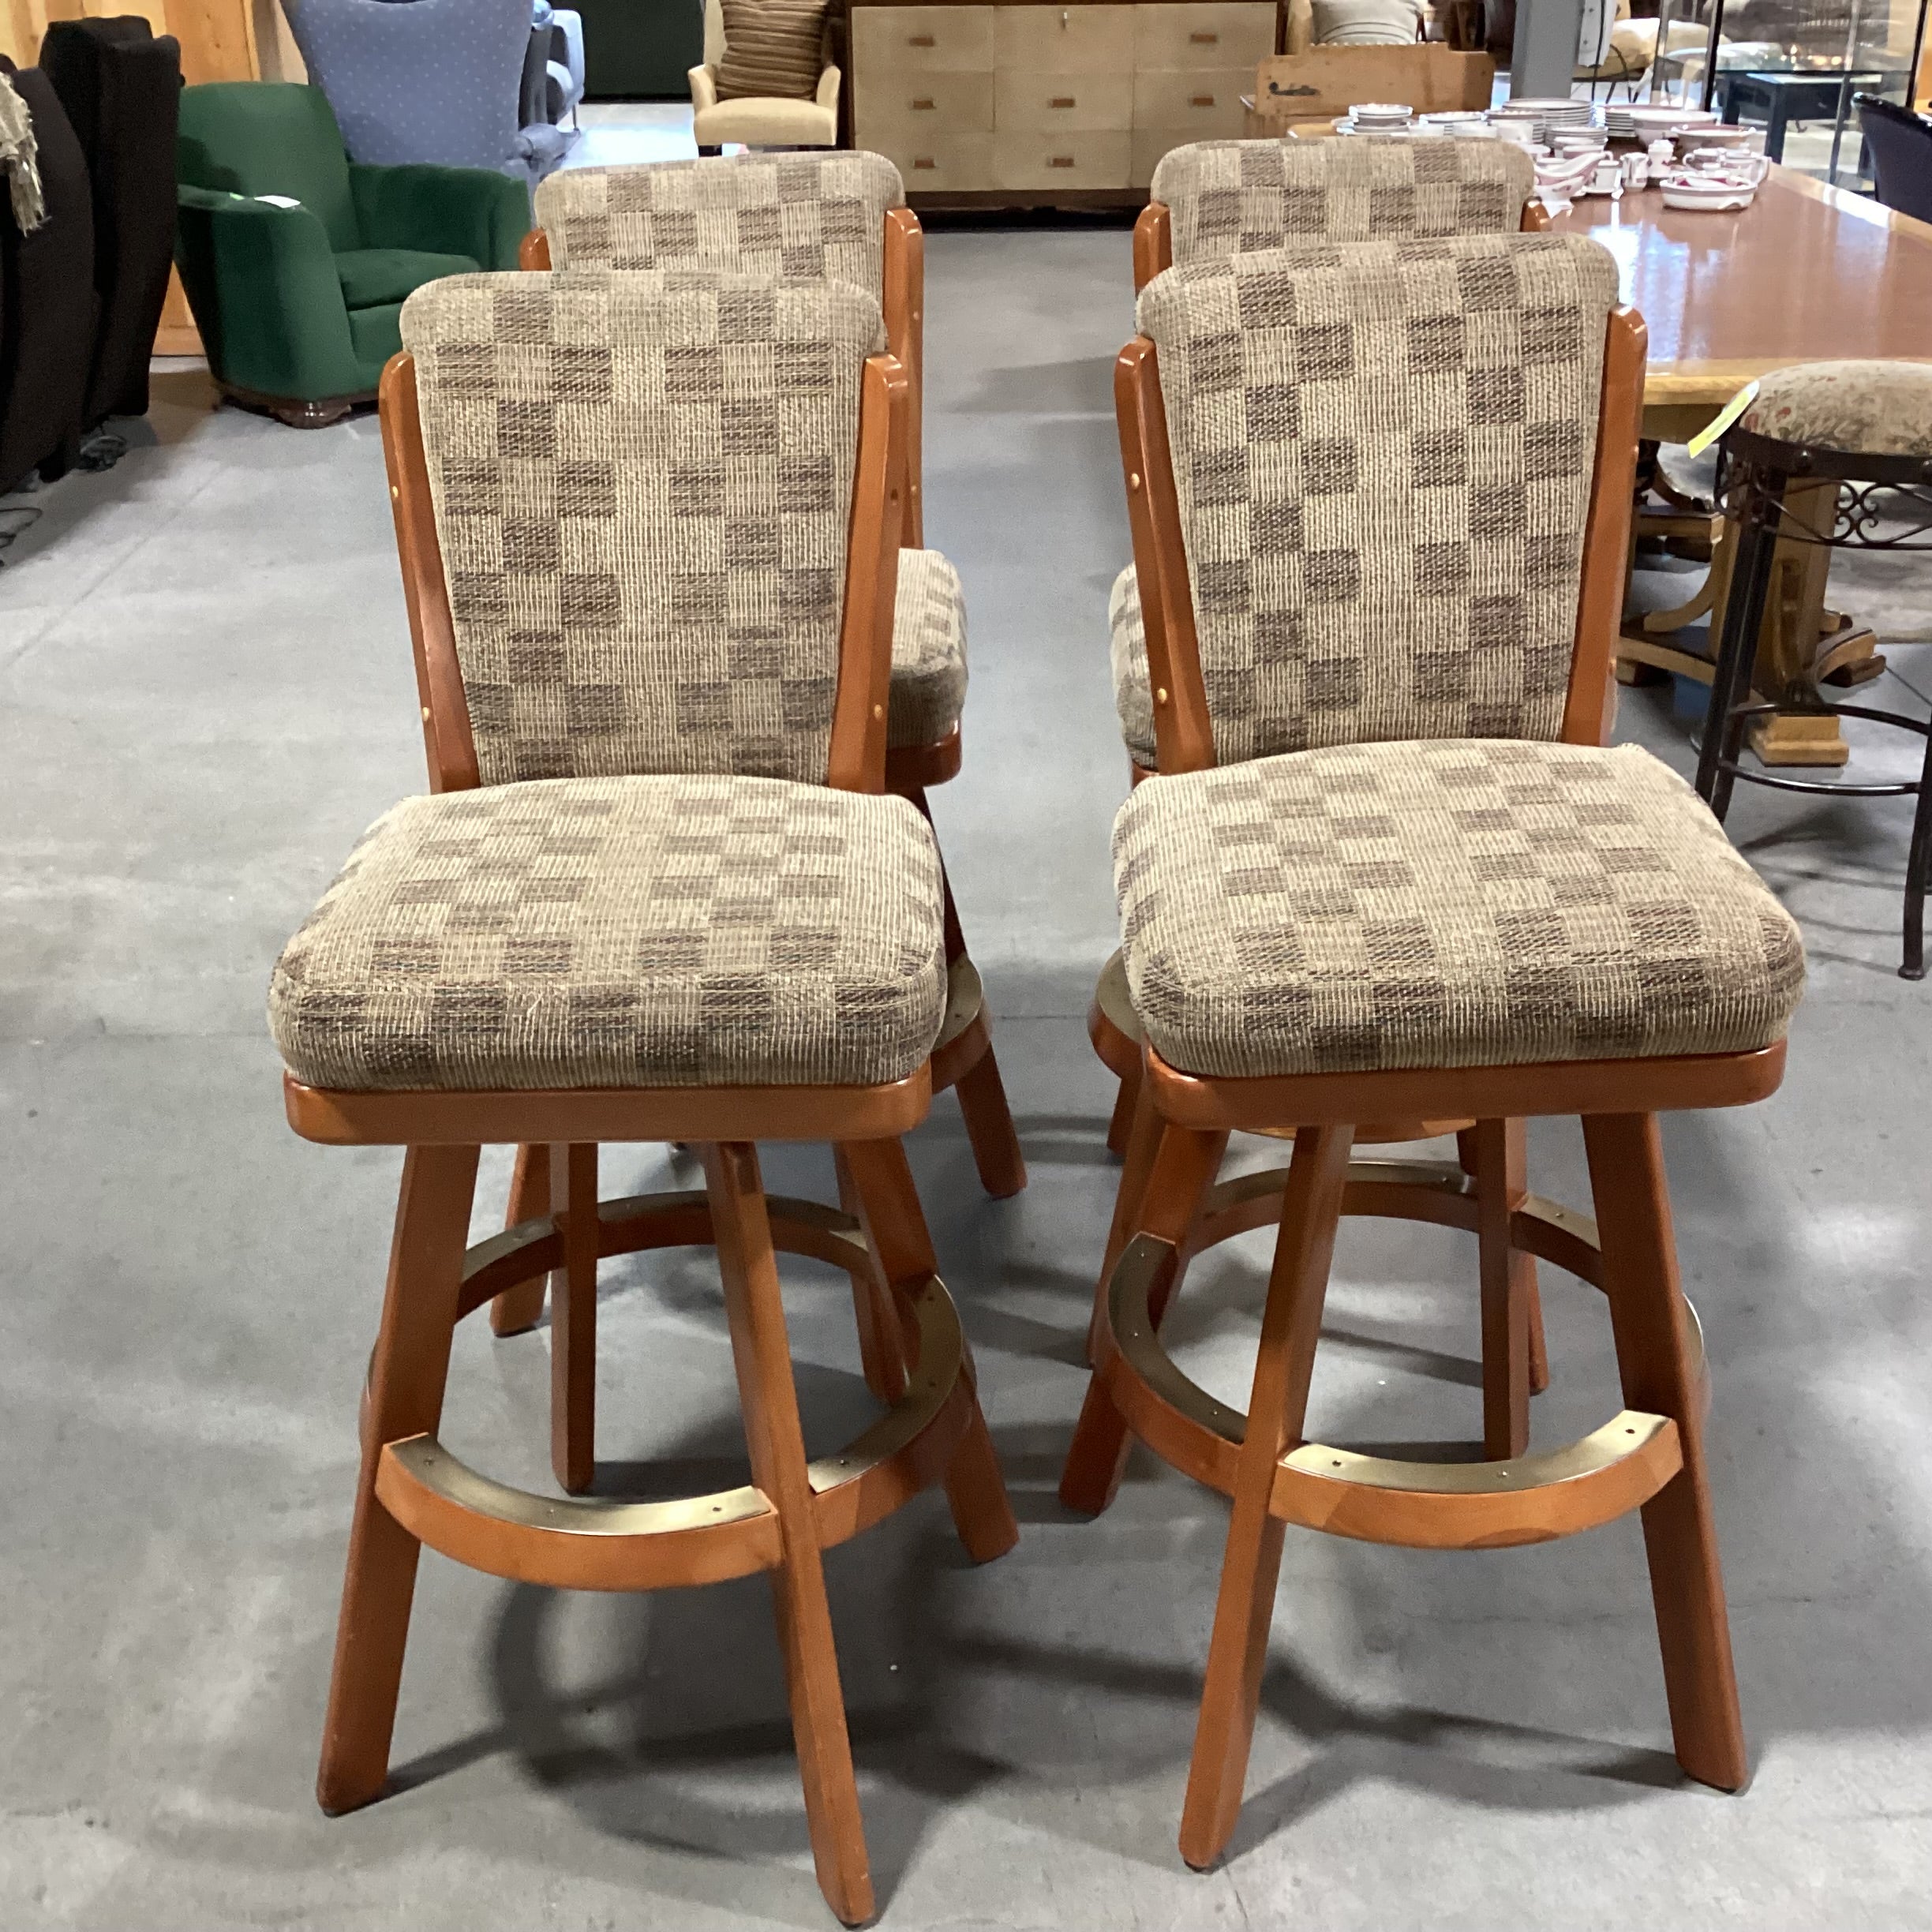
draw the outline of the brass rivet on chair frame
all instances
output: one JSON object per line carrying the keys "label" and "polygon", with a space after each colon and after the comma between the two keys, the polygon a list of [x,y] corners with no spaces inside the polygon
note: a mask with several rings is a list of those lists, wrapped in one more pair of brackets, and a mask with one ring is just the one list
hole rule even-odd
{"label": "brass rivet on chair frame", "polygon": [[1139,473],[1130,473],[1129,479],[1130,490],[1137,491],[1141,488],[1141,478]]}
{"label": "brass rivet on chair frame", "polygon": [[875,721],[882,720],[886,715],[886,710],[883,706],[875,704],[872,708],[872,716]]}
{"label": "brass rivet on chair frame", "polygon": [[1157,689],[1155,695],[1157,705],[1165,706],[1169,702],[1169,693],[1164,687]]}

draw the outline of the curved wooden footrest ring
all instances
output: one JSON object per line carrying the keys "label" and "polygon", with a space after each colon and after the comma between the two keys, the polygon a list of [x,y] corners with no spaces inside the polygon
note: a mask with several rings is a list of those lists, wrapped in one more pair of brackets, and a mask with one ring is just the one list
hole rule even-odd
{"label": "curved wooden footrest ring", "polygon": [[963,955],[949,964],[946,1006],[941,1030],[930,1055],[932,1085],[935,1093],[952,1086],[980,1059],[990,1045],[990,1029],[986,1019],[983,983],[971,958]]}
{"label": "curved wooden footrest ring", "polygon": [[[1350,1161],[1341,1208],[1344,1215],[1416,1220],[1476,1233],[1480,1213],[1473,1180],[1453,1163],[1368,1160]],[[1512,1245],[1601,1290],[1603,1267],[1596,1221],[1586,1214],[1533,1195],[1511,1216]],[[1277,1168],[1243,1174],[1209,1189],[1179,1253],[1186,1260],[1234,1236],[1277,1222],[1288,1170]],[[1708,1410],[1709,1386],[1701,1321],[1687,1297],[1684,1305],[1694,1368],[1702,1405]]]}
{"label": "curved wooden footrest ring", "polygon": [[[1669,1417],[1627,1410],[1591,1434],[1561,1449],[1503,1460],[1432,1465],[1380,1458],[1307,1442],[1284,1456],[1275,1477],[1269,1513],[1282,1520],[1360,1540],[1411,1547],[1466,1548],[1507,1546],[1567,1536],[1626,1515],[1656,1495],[1683,1466],[1678,1425]],[[1182,1258],[1279,1219],[1285,1170],[1240,1175],[1209,1190],[1183,1249],[1144,1234],[1127,1244],[1110,1282],[1095,1369],[1129,1428],[1169,1465],[1230,1496],[1247,1418],[1201,1389],[1167,1355],[1148,1314],[1152,1298],[1164,1293]],[[1342,1213],[1417,1219],[1475,1231],[1478,1210],[1473,1181],[1449,1163],[1351,1162],[1343,1193]],[[1514,1245],[1601,1286],[1601,1260],[1591,1219],[1533,1196],[1512,1217]],[[1709,1403],[1702,1324],[1687,1301],[1686,1323],[1701,1402]]]}
{"label": "curved wooden footrest ring", "polygon": [[[470,1468],[426,1434],[384,1445],[377,1469],[376,1495],[391,1516],[417,1540],[468,1567],[515,1581],[558,1588],[632,1592],[710,1583],[776,1566],[782,1556],[778,1515],[762,1491],[749,1485],[682,1500],[650,1502],[545,1497],[511,1488]],[[970,1421],[972,1387],[957,1312],[939,1278],[931,1275],[907,1297],[916,1325],[919,1352],[904,1397],[837,1455],[814,1460],[808,1468],[818,1544],[831,1547],[879,1522],[942,1475]]]}
{"label": "curved wooden footrest ring", "polygon": [[[598,1259],[665,1247],[711,1245],[715,1238],[708,1196],[702,1191],[678,1191],[620,1198],[599,1204]],[[552,1216],[522,1222],[470,1248],[465,1257],[458,1316],[466,1316],[519,1282],[564,1266],[563,1245]],[[870,1266],[869,1250],[858,1222],[850,1216],[808,1199],[767,1196],[773,1244],[781,1252],[803,1255],[851,1271]]]}

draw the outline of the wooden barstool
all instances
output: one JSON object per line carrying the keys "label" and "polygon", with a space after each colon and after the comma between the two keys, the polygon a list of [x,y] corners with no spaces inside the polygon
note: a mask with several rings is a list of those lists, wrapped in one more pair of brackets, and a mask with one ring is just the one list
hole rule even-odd
{"label": "wooden barstool", "polygon": [[[1761,702],[1750,698],[1759,639],[1780,541],[1807,546],[1909,551],[1932,549],[1932,368],[1904,362],[1842,361],[1798,365],[1761,378],[1756,398],[1724,438],[1724,504],[1739,533],[1698,769],[1697,788],[1722,822],[1735,780],[1803,794],[1859,797],[1913,796],[1917,799],[1906,867],[1900,977],[1924,977],[1923,907],[1932,867],[1932,729],[1923,719],[1874,706],[1827,703],[1814,683],[1776,691]],[[1829,717],[1843,713],[1915,733],[1927,741],[1917,780],[1900,781],[1812,781],[1752,767],[1742,760],[1745,728],[1780,717]]]}
{"label": "wooden barstool", "polygon": [[[946,994],[940,864],[927,824],[882,785],[907,382],[862,291],[751,279],[452,277],[412,295],[381,402],[435,796],[404,802],[375,825],[277,965],[270,1003],[291,1125],[313,1140],[407,1148],[387,1294],[363,1404],[361,1466],[317,1789],[324,1810],[343,1812],[382,1795],[420,1546],[500,1577],[560,1588],[634,1591],[770,1572],[816,1866],[833,1910],[854,1925],[874,1911],[821,1557],[942,1478],[968,1553],[997,1556],[1017,1533],[899,1138],[925,1116]],[[567,1491],[589,1485],[597,1262],[608,1256],[702,1242],[717,1246],[751,1466],[748,1485],[678,1503],[571,1500],[519,1492],[457,1460],[437,1436],[455,1323],[531,1274],[552,1275],[553,1466]],[[886,1412],[837,1457],[806,1458],[774,1255],[810,1254],[850,1274],[867,1376]],[[481,1145],[549,1148],[553,1208],[473,1249],[465,1246]],[[704,1191],[599,1203],[598,1144],[675,1139],[701,1151]],[[764,1195],[758,1140],[833,1142],[845,1212]],[[685,520],[656,572],[637,573],[625,546],[670,516]],[[754,736],[773,776],[736,776]],[[682,770],[624,776],[646,754]]]}
{"label": "wooden barstool", "polygon": [[[1170,267],[1268,249],[1480,233],[1539,232],[1548,226],[1548,212],[1534,195],[1533,162],[1515,144],[1442,138],[1414,140],[1223,140],[1193,144],[1170,151],[1157,166],[1149,203],[1135,224],[1133,264],[1136,294]],[[1137,785],[1159,768],[1155,702],[1136,566],[1129,563],[1111,588],[1109,612],[1110,667],[1132,784]],[[1088,1013],[1088,1033],[1097,1054],[1119,1081],[1107,1136],[1109,1149],[1125,1159],[1134,1134],[1144,1039],[1126,994],[1122,957],[1117,952],[1103,967]],[[1548,1385],[1548,1372],[1533,1263],[1497,1257],[1492,1265],[1528,1268],[1531,1342],[1521,1392],[1506,1386],[1512,1372],[1506,1361],[1492,1365],[1497,1402],[1507,1413]],[[1486,1148],[1467,1121],[1376,1123],[1357,1129],[1360,1144],[1404,1142],[1457,1131],[1462,1170],[1475,1179]],[[1123,1204],[1139,1191],[1151,1155],[1151,1118],[1144,1125],[1141,1157],[1125,1178]],[[1286,748],[1297,741],[1287,720],[1278,736],[1264,732],[1242,756]],[[1117,1224],[1095,1293],[1095,1315],[1124,1233]],[[1507,1163],[1481,1184],[1495,1189],[1511,1185]]]}
{"label": "wooden barstool", "polygon": [[[534,202],[537,223],[519,251],[523,268],[661,270],[710,267],[783,278],[831,279],[869,290],[882,306],[889,349],[908,373],[908,472],[888,718],[886,788],[910,799],[930,822],[927,790],[957,777],[962,763],[961,717],[967,687],[966,608],[958,574],[942,553],[923,547],[923,235],[894,165],[876,153],[756,153],[633,167],[560,170],[539,185]],[[993,1049],[983,985],[966,947],[949,882],[945,889],[949,1002],[934,1083],[956,1089],[982,1185],[997,1198],[1024,1189],[1026,1168]],[[492,1313],[500,1334],[531,1325],[541,1311],[541,1289],[525,1287]]]}
{"label": "wooden barstool", "polygon": [[[1655,1118],[1660,1110],[1748,1102],[1775,1088],[1803,968],[1797,930],[1679,778],[1638,749],[1602,747],[1642,380],[1643,334],[1604,251],[1572,238],[1498,236],[1234,257],[1166,277],[1149,289],[1116,375],[1122,450],[1155,679],[1162,779],[1133,792],[1113,836],[1127,994],[1145,1037],[1142,1093],[1155,1134],[1129,1151],[1091,1382],[1060,1488],[1069,1507],[1103,1510],[1118,1485],[1130,1433],[1234,1503],[1180,1844],[1193,1865],[1220,1855],[1238,1814],[1286,1524],[1410,1547],[1479,1548],[1556,1537],[1642,1508],[1677,1751],[1692,1776],[1733,1789],[1746,1769],[1702,1443],[1705,1367],[1695,1321],[1679,1290]],[[1482,1238],[1485,1461],[1443,1466],[1366,1455],[1308,1439],[1305,1411],[1337,1219],[1345,1212],[1413,1218],[1473,1230]],[[1532,1455],[1524,1402],[1532,1256],[1593,1281],[1608,1294],[1627,1410],[1579,1443]],[[1248,1413],[1215,1402],[1161,1349],[1158,1328],[1186,1258],[1234,1233],[1280,1226]],[[1527,1194],[1519,1124],[1544,1113],[1582,1116],[1602,1227]],[[1479,1174],[1350,1159],[1360,1122],[1473,1118]],[[1293,1135],[1289,1169],[1215,1185],[1234,1130]],[[1262,715],[1297,703],[1311,748],[1221,763]]]}

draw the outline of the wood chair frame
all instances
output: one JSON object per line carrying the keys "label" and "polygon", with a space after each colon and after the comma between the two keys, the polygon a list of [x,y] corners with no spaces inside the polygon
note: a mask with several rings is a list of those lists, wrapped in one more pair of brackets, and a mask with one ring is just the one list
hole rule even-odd
{"label": "wood chair frame", "polygon": [[[1223,1852],[1238,1818],[1286,1524],[1407,1547],[1477,1548],[1552,1539],[1642,1511],[1676,1750],[1690,1776],[1728,1791],[1745,1781],[1747,1763],[1702,1435],[1709,1389],[1700,1329],[1679,1284],[1656,1115],[1666,1110],[1747,1104],[1776,1090],[1785,1058],[1781,1042],[1758,1051],[1719,1055],[1249,1079],[1204,1078],[1180,1072],[1144,1045],[1133,1129],[1094,1325],[1095,1368],[1061,1479],[1062,1501],[1097,1513],[1116,1493],[1131,1436],[1234,1503],[1180,1838],[1184,1858],[1203,1867]],[[1306,1404],[1336,1226],[1344,1213],[1417,1219],[1477,1234],[1484,1363],[1484,1461],[1439,1466],[1361,1455],[1306,1438]],[[1143,336],[1117,362],[1116,399],[1163,773],[1202,770],[1216,762],[1154,343]],[[1608,320],[1596,457],[1563,741],[1603,743],[1610,717],[1612,653],[1631,515],[1646,342],[1641,318],[1619,309]],[[1234,1234],[1275,1223],[1279,1229],[1249,1410],[1238,1414],[1199,1389],[1161,1348],[1158,1328],[1189,1258]],[[1537,1258],[1594,1283],[1608,1295],[1625,1410],[1566,1449],[1526,1454]],[[1522,1159],[1527,1117],[1581,1116],[1600,1223],[1530,1195]],[[1355,1140],[1464,1120],[1462,1166],[1351,1160]],[[1288,1167],[1215,1184],[1229,1134],[1237,1129],[1294,1138]]]}
{"label": "wood chair frame", "polygon": [[[847,1924],[871,1917],[874,1900],[823,1578],[822,1552],[880,1521],[926,1486],[944,1481],[962,1543],[978,1561],[1004,1553],[1017,1534],[956,1314],[942,1284],[900,1137],[925,1117],[934,1084],[930,1064],[899,1082],[870,1086],[373,1092],[319,1091],[285,1076],[286,1115],[305,1138],[334,1144],[404,1146],[406,1151],[381,1327],[362,1400],[361,1470],[316,1791],[326,1811],[350,1810],[383,1795],[419,1548],[425,1544],[489,1574],[555,1587],[629,1591],[695,1585],[762,1570],[770,1573],[814,1862],[825,1897]],[[605,1256],[691,1243],[717,1247],[751,1457],[750,1484],[681,1503],[635,1503],[578,1497],[592,1481],[596,1265]],[[896,358],[880,355],[865,365],[829,778],[838,789],[881,792],[909,383]],[[436,1440],[455,1323],[520,1283],[552,1282],[552,1464],[569,1501],[518,1492],[463,1465]],[[439,793],[478,784],[423,451],[414,364],[405,354],[388,365],[380,395],[432,784]],[[817,1256],[850,1275],[866,1375],[886,1413],[836,1458],[806,1458],[775,1258],[782,1251]],[[489,1241],[466,1246],[480,1147],[497,1143],[544,1151],[545,1208]],[[597,1144],[640,1140],[686,1141],[702,1154],[704,1190],[599,1202]],[[842,1211],[765,1196],[756,1142],[828,1140],[836,1146]]]}
{"label": "wood chair frame", "polygon": [[[1159,275],[1174,265],[1172,213],[1170,205],[1150,200],[1137,217],[1133,233],[1133,269],[1136,296]],[[1541,232],[1550,226],[1551,216],[1541,199],[1533,196],[1522,208],[1519,232]]]}
{"label": "wood chair frame", "polygon": [[[1024,1160],[994,1050],[982,983],[968,950],[942,856],[949,979],[947,1018],[934,1062],[935,1088],[955,1088],[981,1185],[995,1199],[1011,1196],[1027,1185]],[[908,373],[906,482],[902,495],[902,545],[923,548],[923,235],[917,218],[908,208],[888,209],[884,218],[882,305],[889,350]],[[961,732],[958,723],[934,743],[887,748],[885,788],[910,799],[932,824],[927,791],[956,777],[962,766]],[[510,1296],[492,1313],[499,1335],[519,1333],[540,1319],[541,1292],[524,1289]],[[511,1211],[513,1222],[522,1212],[541,1212],[543,1160],[520,1157]],[[549,271],[551,257],[548,231],[537,227],[519,243],[519,266],[526,271]]]}
{"label": "wood chair frame", "polygon": [[[1107,1133],[1107,1147],[1117,1155],[1125,1156],[1133,1124],[1137,1092],[1143,1039],[1128,1002],[1116,955],[1103,969],[1088,1015],[1089,1032],[1097,1054],[1119,1081]],[[1172,212],[1168,204],[1150,200],[1136,220],[1133,234],[1133,276],[1136,297],[1159,274],[1173,266]],[[1541,232],[1550,227],[1549,212],[1539,198],[1533,197],[1523,205],[1520,232]],[[1129,785],[1136,787],[1154,774],[1153,769],[1141,765],[1129,754]],[[1363,1140],[1389,1137],[1364,1133]],[[1539,1391],[1544,1383],[1539,1376],[1534,1385]]]}

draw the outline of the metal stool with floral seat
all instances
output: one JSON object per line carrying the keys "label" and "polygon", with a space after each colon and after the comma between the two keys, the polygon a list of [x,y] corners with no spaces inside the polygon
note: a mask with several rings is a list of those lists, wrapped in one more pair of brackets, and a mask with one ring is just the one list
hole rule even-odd
{"label": "metal stool with floral seat", "polygon": [[[412,297],[382,398],[434,795],[400,804],[374,826],[277,964],[269,1005],[292,1125],[316,1141],[406,1148],[384,1312],[363,1402],[361,1467],[317,1790],[325,1810],[348,1810],[382,1795],[420,1545],[492,1574],[552,1587],[638,1591],[770,1573],[817,1873],[835,1912],[856,1924],[874,1908],[821,1558],[942,1477],[968,1553],[997,1556],[1017,1536],[956,1316],[942,1283],[899,1139],[925,1115],[946,994],[940,867],[929,826],[907,800],[881,795],[905,390],[870,296],[843,287],[736,278],[506,275],[444,279]],[[601,1257],[694,1243],[716,1245],[750,1455],[748,1485],[679,1503],[560,1499],[519,1492],[458,1461],[437,1438],[454,1324],[515,1281],[553,1271],[552,1461],[564,1490],[587,1488],[597,1264]],[[774,1254],[810,1254],[850,1274],[867,1372],[886,1413],[836,1458],[806,1458]],[[480,1146],[551,1148],[555,1209],[466,1251]],[[680,1139],[702,1151],[704,1192],[599,1202],[598,1144]],[[831,1140],[851,1212],[765,1196],[758,1140]],[[629,567],[655,533],[654,569]]]}
{"label": "metal stool with floral seat", "polygon": [[[1797,365],[1762,377],[1755,397],[1724,439],[1723,505],[1740,529],[1697,773],[1697,788],[1721,822],[1728,814],[1735,779],[1803,795],[1917,798],[1906,868],[1900,977],[1924,977],[1924,901],[1932,867],[1932,725],[1919,718],[1870,706],[1827,703],[1814,687],[1749,698],[1779,541],[1897,552],[1932,550],[1932,366],[1902,362],[1847,361]],[[1805,780],[1743,764],[1743,733],[1753,723],[1777,717],[1843,715],[1898,728],[1926,739],[1926,753],[1917,781],[1867,782]]]}
{"label": "metal stool with floral seat", "polygon": [[[1643,338],[1604,252],[1572,238],[1495,238],[1230,258],[1157,279],[1116,372],[1121,440],[1156,682],[1162,776],[1133,792],[1113,833],[1128,990],[1147,1039],[1144,1088],[1159,1118],[1159,1142],[1106,1289],[1095,1372],[1060,1485],[1070,1507],[1103,1510],[1118,1485],[1129,1434],[1233,1503],[1180,1841],[1191,1865],[1219,1858],[1238,1817],[1286,1525],[1405,1547],[1478,1549],[1555,1539],[1641,1509],[1676,1752],[1693,1777],[1734,1790],[1747,1771],[1702,1443],[1706,1372],[1700,1334],[1679,1285],[1656,1115],[1667,1109],[1743,1104],[1776,1089],[1804,965],[1797,929],[1679,778],[1642,750],[1601,745],[1630,514]],[[1310,1440],[1305,1413],[1337,1222],[1344,1213],[1497,1227],[1502,1250],[1537,1254],[1604,1290],[1626,1407],[1601,1428],[1557,1451],[1496,1447],[1485,1381],[1484,1461],[1413,1462]],[[1533,1199],[1473,1199],[1458,1173],[1350,1159],[1357,1122],[1467,1114],[1489,1139],[1530,1115],[1581,1116],[1599,1222]],[[1159,1327],[1188,1256],[1271,1223],[1279,1228],[1247,1413],[1211,1398],[1162,1349]],[[1234,762],[1273,687],[1294,695],[1316,743]],[[1231,1131],[1293,1132],[1289,1168],[1213,1185]],[[1526,1311],[1519,1279],[1492,1279],[1485,1258],[1484,1318],[1520,1363]],[[1406,706],[1434,731],[1382,729]],[[1324,710],[1359,712],[1346,737]]]}

